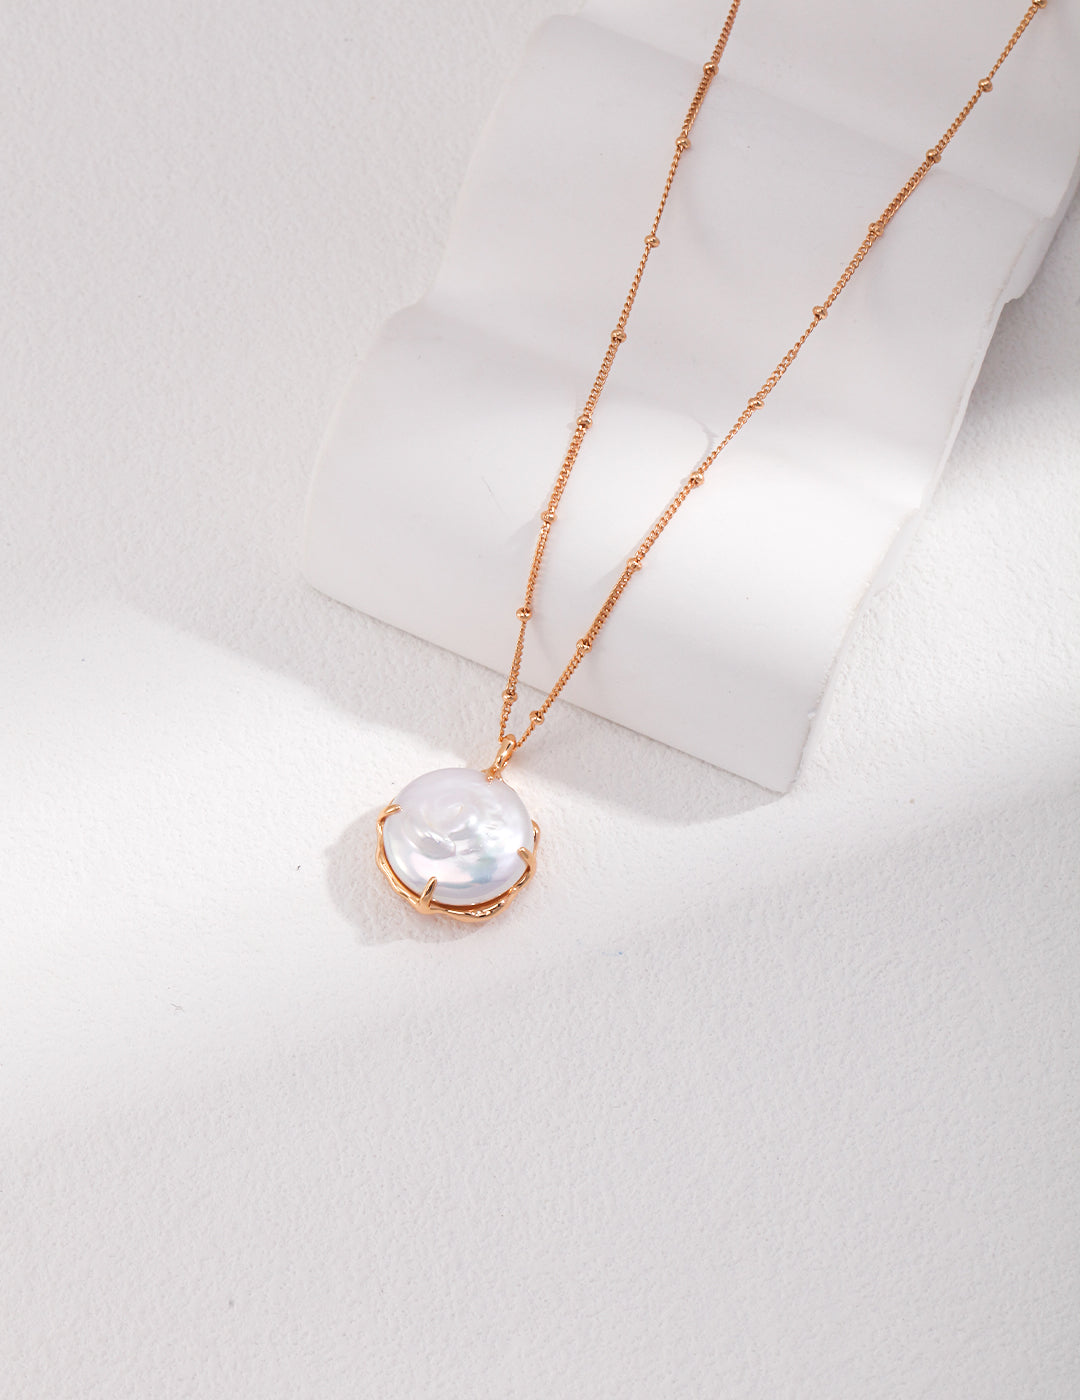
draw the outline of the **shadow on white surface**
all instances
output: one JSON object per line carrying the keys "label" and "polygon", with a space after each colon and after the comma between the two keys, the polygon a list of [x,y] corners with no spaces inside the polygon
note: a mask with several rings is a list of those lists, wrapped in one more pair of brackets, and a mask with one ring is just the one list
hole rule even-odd
{"label": "shadow on white surface", "polygon": [[[287,940],[276,896],[263,899],[267,930],[245,927],[219,891],[198,948],[183,926],[147,945],[136,909],[106,959],[52,956],[20,990],[16,1024],[47,1027],[27,1114],[17,1093],[5,1095],[6,1141],[20,1151],[34,1208],[17,1214],[6,1237],[20,1266],[13,1314],[26,1329],[24,1397],[107,1395],[122,1400],[204,1393],[258,1397],[450,1394],[427,1369],[448,1354],[471,1381],[455,1394],[552,1400],[677,1393],[636,1383],[641,1375],[686,1375],[678,1394],[707,1396],[721,1366],[731,1396],[892,1397],[899,1392],[943,1396],[941,1374],[962,1375],[964,1397],[1069,1396],[1077,1331],[1068,1106],[1075,1098],[1075,958],[1062,924],[1047,802],[1016,791],[983,794],[981,818],[959,809],[923,822],[913,813],[827,857],[824,838],[766,885],[748,861],[702,917],[674,930],[643,907],[627,911],[624,930],[586,928],[542,962],[514,961],[514,939],[463,946],[444,959],[423,948],[313,958],[313,940]],[[536,1349],[524,1354],[507,1319],[525,1318]],[[961,879],[928,881],[947,851]],[[361,1363],[387,1384],[357,1392]],[[759,854],[757,831],[743,832],[742,856]]]}
{"label": "shadow on white surface", "polygon": [[[422,917],[404,906],[389,889],[374,863],[376,819],[383,801],[347,826],[325,854],[327,890],[336,909],[352,927],[360,945],[377,945],[406,940],[422,943],[445,943],[480,934],[480,927],[438,917]],[[730,775],[717,773],[698,761],[677,753],[664,762],[666,750],[634,735],[637,742],[660,751],[646,767],[646,779],[628,790],[647,803],[649,826],[713,827],[711,838],[718,848],[724,839],[717,824],[782,800],[778,796]],[[623,822],[634,819],[633,804],[605,774],[605,782],[593,791],[602,791],[606,802],[594,815],[594,859],[602,859],[605,848],[611,850],[612,878],[620,882],[625,856],[621,847]],[[556,818],[565,801],[561,773],[563,764],[585,782],[580,767],[575,767],[575,750],[581,748],[582,766],[597,747],[580,734],[575,742],[555,750],[562,763],[544,765],[544,790]],[[558,866],[545,840],[538,865],[538,879],[511,908],[483,928],[510,931],[537,901],[549,865]],[[617,906],[612,904],[612,916],[621,919]]]}

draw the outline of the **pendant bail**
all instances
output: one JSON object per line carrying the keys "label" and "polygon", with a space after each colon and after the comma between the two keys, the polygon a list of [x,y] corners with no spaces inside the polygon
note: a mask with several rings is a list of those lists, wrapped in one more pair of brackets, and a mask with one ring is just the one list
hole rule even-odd
{"label": "pendant bail", "polygon": [[502,771],[509,761],[517,746],[517,738],[512,734],[507,734],[501,743],[499,751],[495,759],[489,768],[485,770],[485,776],[489,781],[501,778]]}

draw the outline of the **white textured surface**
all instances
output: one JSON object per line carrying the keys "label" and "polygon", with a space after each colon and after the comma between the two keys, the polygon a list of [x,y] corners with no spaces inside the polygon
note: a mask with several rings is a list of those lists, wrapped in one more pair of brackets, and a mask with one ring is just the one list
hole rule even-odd
{"label": "white textured surface", "polygon": [[1080,522],[1080,211],[1074,206],[1029,296],[1005,311],[948,472],[904,569],[863,620],[840,675],[829,724],[796,789],[780,801],[569,708],[551,719],[514,780],[545,831],[538,878],[503,922],[459,940],[390,906],[371,863],[371,815],[407,779],[441,763],[487,761],[499,682],[476,668],[328,603],[298,581],[295,537],[319,432],[367,335],[430,277],[471,141],[542,5],[253,5],[41,5],[4,18],[0,361],[3,416],[0,888],[0,1373],[11,1400],[158,1400],[163,1397],[533,1400],[796,1397],[802,1400],[1072,1400],[1080,1389],[1078,1197]]}

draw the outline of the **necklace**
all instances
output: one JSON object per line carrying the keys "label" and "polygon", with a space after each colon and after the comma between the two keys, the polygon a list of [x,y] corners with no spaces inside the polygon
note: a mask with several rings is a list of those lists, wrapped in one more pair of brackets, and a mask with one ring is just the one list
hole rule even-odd
{"label": "necklace", "polygon": [[521,606],[517,609],[518,635],[501,704],[498,754],[486,770],[449,768],[429,773],[409,783],[377,818],[377,864],[396,893],[421,913],[437,912],[464,921],[482,920],[503,910],[533,877],[540,832],[516,792],[502,779],[506,766],[538,727],[590,649],[654,544],[695,490],[704,485],[709,468],[764,404],[901,207],[935,165],[981,98],[992,90],[994,77],[1046,0],[1032,0],[997,59],[940,138],[869,227],[856,250],[823,302],[813,307],[811,320],[753,395],[723,437],[688,476],[632,554],[553,686],[517,736],[509,729],[536,587],[558,508],[619,349],[627,335],[626,328],[651,254],[659,245],[658,229],[681,161],[690,147],[690,133],[728,43],[742,0],[733,0],[719,37],[707,61],[679,131],[658,206],[620,314],[574,430],[543,512]]}

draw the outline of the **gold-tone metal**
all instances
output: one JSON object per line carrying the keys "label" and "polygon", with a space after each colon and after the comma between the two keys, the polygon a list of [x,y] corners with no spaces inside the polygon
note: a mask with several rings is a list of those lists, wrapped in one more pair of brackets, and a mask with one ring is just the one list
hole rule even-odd
{"label": "gold-tone metal", "polygon": [[540,827],[533,820],[534,845],[531,851],[523,847],[517,853],[525,865],[522,873],[508,890],[486,902],[468,906],[452,906],[441,903],[433,897],[437,887],[436,877],[429,879],[422,893],[418,894],[405,885],[390,864],[385,852],[383,828],[389,816],[401,809],[391,802],[380,814],[376,824],[377,832],[376,860],[378,867],[396,894],[418,912],[442,914],[459,921],[472,922],[490,917],[506,908],[532,878],[536,868],[536,853],[540,838]]}
{"label": "gold-tone metal", "polygon": [[517,746],[517,741],[514,735],[508,734],[503,737],[498,753],[489,768],[485,770],[485,775],[489,781],[499,779],[503,770],[510,759]]}
{"label": "gold-tone metal", "polygon": [[[823,302],[813,308],[812,319],[773,369],[719,442],[674,495],[631,556],[584,635],[592,644],[648,553],[712,465],[754,415],[793,364],[812,332],[825,320],[831,308],[894,217],[942,155],[983,94],[991,91],[994,77],[1046,0],[1031,0],[1024,15],[990,70],[938,141],[874,221]],[[590,389],[548,499],[527,578],[524,604],[517,612],[519,630],[502,703],[499,737],[505,740],[517,689],[534,595],[558,505],[564,493],[594,411],[626,334],[626,329],[651,251],[659,245],[658,230],[681,159],[690,146],[690,133],[723,55],[742,1],[733,0],[719,37],[707,61],[681,126],[659,202],[615,329]],[[580,644],[538,708],[534,709],[502,766],[529,738],[571,678],[587,651]]]}

